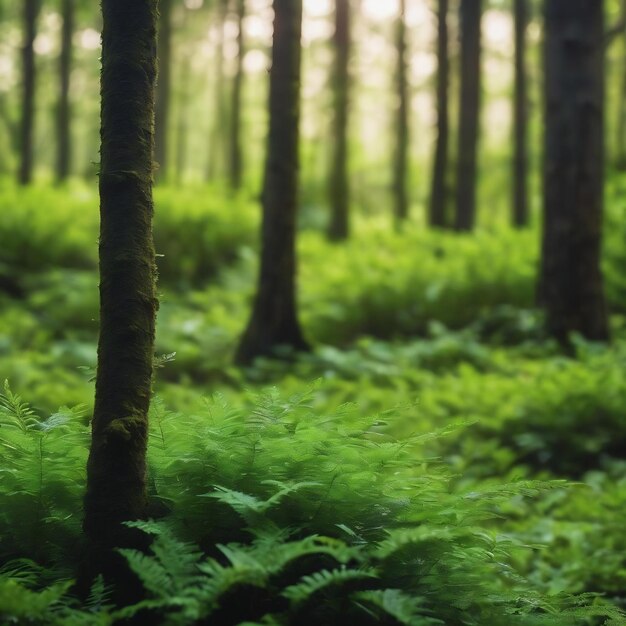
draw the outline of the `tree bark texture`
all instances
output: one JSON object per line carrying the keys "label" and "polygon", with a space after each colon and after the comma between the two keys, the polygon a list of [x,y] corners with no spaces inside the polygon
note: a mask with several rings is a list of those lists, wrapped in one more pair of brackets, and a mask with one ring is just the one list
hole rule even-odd
{"label": "tree bark texture", "polygon": [[332,142],[333,150],[329,180],[329,197],[331,213],[328,229],[328,235],[331,240],[337,241],[347,239],[349,235],[349,204],[348,149],[349,99],[349,66],[351,29],[350,24],[350,0],[336,0],[335,7],[335,31],[333,40],[335,56],[332,84],[334,102],[333,109],[334,113]]}
{"label": "tree bark texture", "polygon": [[576,331],[591,340],[607,340],[609,335],[607,313],[600,262],[603,206],[604,120],[604,44],[603,3],[593,0],[548,0],[545,5],[545,78],[544,211],[542,261],[539,296],[547,315],[547,326],[550,333],[567,345],[569,333]]}
{"label": "tree bark texture", "polygon": [[169,137],[169,129],[171,94],[172,39],[172,0],[159,0],[158,53],[159,72],[157,86],[155,122],[155,159],[157,167],[157,180],[166,181],[168,177]]}
{"label": "tree bark texture", "polygon": [[101,205],[100,254],[100,329],[95,404],[92,426],[92,439],[87,469],[84,528],[91,543],[105,551],[127,543],[127,535],[121,522],[142,518],[146,509],[146,454],[157,304],[155,285],[155,257],[152,234],[153,201],[152,197],[156,58],[157,0],[102,0],[103,17],[100,199]]}
{"label": "tree bark texture", "polygon": [[429,220],[431,226],[441,228],[447,227],[447,183],[449,140],[449,76],[450,72],[448,18],[449,0],[438,0],[438,25],[437,56],[438,62],[436,95],[437,109],[437,134],[434,158]]}
{"label": "tree bark texture", "polygon": [[513,225],[519,228],[527,227],[529,220],[528,197],[528,103],[526,57],[526,35],[529,18],[529,11],[528,0],[514,0],[515,46],[515,81],[514,104],[514,160],[513,167],[514,173],[513,208]]}
{"label": "tree bark texture", "polygon": [[407,179],[408,174],[409,140],[410,129],[409,124],[409,101],[407,74],[407,48],[406,25],[406,0],[400,0],[400,10],[396,25],[396,39],[397,61],[396,77],[397,83],[397,95],[398,99],[396,117],[396,145],[392,176],[394,180],[392,184],[394,201],[396,223],[400,224],[407,219],[409,212],[409,199],[407,191],[408,184]]}
{"label": "tree bark texture", "polygon": [[233,82],[232,91],[231,116],[230,153],[230,187],[236,191],[241,188],[243,175],[243,158],[241,144],[241,106],[244,75],[244,59],[245,53],[244,36],[245,0],[235,0],[238,29],[237,41],[238,49],[236,70]]}
{"label": "tree bark texture", "polygon": [[56,177],[58,182],[63,182],[69,177],[71,168],[71,112],[70,87],[72,64],[72,54],[73,50],[72,39],[74,31],[75,11],[75,0],[62,0],[61,10],[63,19],[61,35],[61,51],[59,61],[60,89],[57,116],[57,166]]}
{"label": "tree bark texture", "polygon": [[308,349],[297,318],[296,295],[296,228],[298,199],[300,90],[302,0],[274,0],[274,34],[269,103],[270,123],[263,193],[262,247],[259,281],[251,319],[241,341],[236,357],[238,364],[248,364],[258,356],[274,354],[278,347],[287,346],[296,350]]}
{"label": "tree bark texture", "polygon": [[474,228],[476,216],[477,156],[479,126],[481,77],[480,67],[481,59],[481,30],[482,0],[461,0],[460,7],[461,49],[461,83],[459,115],[459,140],[457,161],[456,215],[455,226],[458,231],[470,231]]}
{"label": "tree bark texture", "polygon": [[23,33],[22,56],[22,94],[21,98],[22,104],[20,130],[20,162],[18,174],[18,182],[22,185],[28,185],[32,181],[33,169],[33,155],[35,108],[36,70],[34,43],[36,35],[36,25],[42,0],[24,0],[23,7]]}

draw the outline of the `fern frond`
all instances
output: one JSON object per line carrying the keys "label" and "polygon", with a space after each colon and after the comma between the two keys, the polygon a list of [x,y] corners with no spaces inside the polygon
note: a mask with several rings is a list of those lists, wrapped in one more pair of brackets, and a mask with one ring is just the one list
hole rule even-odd
{"label": "fern frond", "polygon": [[299,583],[288,587],[281,594],[295,604],[300,604],[309,601],[313,595],[334,586],[341,587],[346,584],[353,581],[378,578],[374,569],[365,569],[359,570],[343,567],[331,570],[325,569],[306,576],[302,577]]}
{"label": "fern frond", "polygon": [[[440,620],[424,615],[423,602],[422,598],[410,596],[406,593],[397,589],[385,589],[383,590],[374,590],[358,592],[352,596],[359,604],[363,603],[376,608],[385,614],[393,617],[396,621],[404,626],[431,626],[440,625],[444,623]],[[363,606],[364,610],[370,612],[368,606]]]}

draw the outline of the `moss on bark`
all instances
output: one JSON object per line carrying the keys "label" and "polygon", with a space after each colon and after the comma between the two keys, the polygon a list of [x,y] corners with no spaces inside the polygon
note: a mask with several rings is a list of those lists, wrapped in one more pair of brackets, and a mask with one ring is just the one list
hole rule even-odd
{"label": "moss on bark", "polygon": [[[152,197],[154,126],[154,89],[156,74],[156,0],[102,0],[103,23],[100,198],[101,202],[100,257],[100,330],[95,405],[92,426],[92,440],[87,469],[84,528],[94,553],[100,558],[114,547],[136,543],[121,522],[143,517],[146,509],[146,454],[157,300],[155,288],[155,256],[152,235],[153,202]],[[91,565],[106,570],[110,562]]]}

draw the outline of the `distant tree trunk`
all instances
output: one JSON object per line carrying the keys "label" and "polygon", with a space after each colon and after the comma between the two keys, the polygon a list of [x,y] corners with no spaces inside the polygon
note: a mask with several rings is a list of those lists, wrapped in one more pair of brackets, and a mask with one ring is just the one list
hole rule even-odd
{"label": "distant tree trunk", "polygon": [[330,239],[336,241],[348,239],[349,233],[349,206],[348,151],[349,69],[350,43],[350,0],[335,0],[335,29],[334,40],[335,60],[333,80],[334,113],[332,142],[333,150],[329,180],[329,196],[331,212],[328,233]]}
{"label": "distant tree trunk", "polygon": [[243,166],[241,144],[241,107],[242,91],[244,75],[244,58],[245,52],[243,23],[245,16],[245,0],[235,0],[238,25],[238,34],[237,39],[238,49],[236,73],[233,82],[232,94],[231,115],[230,156],[230,185],[233,190],[237,190],[241,189]]}
{"label": "distant tree trunk", "polygon": [[172,36],[172,0],[159,0],[159,8],[160,14],[159,19],[158,42],[159,75],[157,85],[155,129],[155,160],[158,167],[157,175],[158,181],[166,181],[168,177],[168,158],[169,154],[168,147],[171,92]]}
{"label": "distant tree trunk", "polygon": [[551,0],[545,4],[545,107],[544,182],[544,226],[539,297],[546,310],[548,330],[562,343],[567,344],[569,333],[575,331],[592,340],[607,340],[609,335],[607,313],[600,262],[603,205],[604,117],[604,46],[603,3],[596,0]]}
{"label": "distant tree trunk", "polygon": [[437,80],[437,135],[433,168],[432,185],[430,204],[430,226],[442,228],[447,227],[447,179],[449,132],[449,77],[450,71],[448,26],[447,22],[448,14],[448,0],[438,0],[438,29],[437,52],[438,63]]}
{"label": "distant tree trunk", "polygon": [[398,104],[397,108],[396,131],[396,149],[393,170],[393,191],[395,210],[395,217],[398,224],[406,220],[409,213],[409,201],[407,191],[408,156],[409,140],[409,101],[407,79],[407,52],[406,29],[406,0],[400,0],[399,13],[396,28],[397,67],[396,71]]}
{"label": "distant tree trunk", "polygon": [[456,230],[469,231],[474,228],[476,213],[477,159],[477,149],[479,126],[480,96],[481,83],[480,76],[482,0],[461,0],[460,9],[461,44],[461,85],[459,115],[459,138],[457,171]]}
{"label": "distant tree trunk", "polygon": [[528,0],[515,0],[514,5],[515,21],[515,83],[514,106],[514,161],[513,165],[514,173],[513,222],[516,227],[520,228],[528,225],[529,219],[527,185],[528,177],[528,143],[527,139],[528,119],[528,105],[526,59],[526,33],[529,19],[528,12]]}
{"label": "distant tree trunk", "polygon": [[121,522],[144,517],[146,512],[146,454],[157,304],[155,285],[155,257],[152,234],[153,201],[152,194],[156,60],[157,0],[102,0],[103,23],[100,198],[101,202],[100,255],[100,330],[95,402],[91,445],[87,468],[84,527],[91,546],[105,571],[121,558],[113,555],[110,549],[134,543],[134,536]]}
{"label": "distant tree trunk", "polygon": [[18,176],[18,182],[22,185],[28,185],[32,181],[35,104],[36,72],[34,45],[36,34],[36,24],[40,8],[40,0],[24,0],[23,11],[23,25],[24,29],[22,53],[22,102],[20,134],[20,164]]}
{"label": "distant tree trunk", "polygon": [[[622,69],[620,93],[621,97],[618,107],[617,142],[616,151],[615,164],[618,169],[622,171],[626,170],[626,62],[622,60],[621,67]],[[622,45],[626,48],[626,22],[623,29]],[[622,1],[622,15],[626,17],[626,0]]]}
{"label": "distant tree trunk", "polygon": [[298,197],[301,39],[302,15],[302,0],[274,0],[274,32],[269,103],[270,123],[263,195],[262,251],[258,286],[251,319],[241,341],[236,357],[237,364],[249,364],[257,356],[273,354],[278,347],[287,346],[297,350],[308,349],[297,318],[295,277],[296,273],[296,251],[295,246]]}
{"label": "distant tree trunk", "polygon": [[71,166],[71,132],[70,128],[71,120],[70,85],[72,62],[72,40],[74,29],[75,0],[62,0],[61,8],[63,21],[61,37],[61,51],[59,60],[60,90],[57,117],[58,148],[57,159],[57,182],[63,182],[69,177]]}
{"label": "distant tree trunk", "polygon": [[191,60],[187,54],[181,61],[180,76],[180,85],[181,91],[178,109],[176,156],[176,167],[177,181],[180,185],[183,181],[187,165],[187,148],[189,109],[188,105],[190,98],[190,92],[189,85],[191,70]]}
{"label": "distant tree trunk", "polygon": [[209,148],[207,174],[207,180],[210,182],[214,181],[223,161],[222,149],[225,118],[224,93],[224,32],[227,9],[227,0],[217,0],[216,9],[217,13],[216,22],[218,37],[216,44],[215,77],[213,118],[209,136]]}

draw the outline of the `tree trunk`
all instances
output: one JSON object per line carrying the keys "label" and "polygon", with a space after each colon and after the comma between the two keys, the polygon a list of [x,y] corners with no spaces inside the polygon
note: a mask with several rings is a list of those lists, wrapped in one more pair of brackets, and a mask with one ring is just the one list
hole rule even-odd
{"label": "tree trunk", "polygon": [[[622,171],[626,170],[626,62],[622,59],[621,91],[620,92],[621,96],[618,108],[617,141],[615,161],[616,167]],[[626,49],[626,24],[623,30],[622,46]],[[626,0],[622,1],[622,15],[626,17]]]}
{"label": "tree trunk", "polygon": [[189,115],[190,88],[191,60],[187,53],[180,61],[180,96],[178,108],[178,115],[176,135],[177,140],[176,145],[176,178],[179,185],[183,184],[185,172],[187,167],[187,141],[189,129],[188,125]]}
{"label": "tree trunk", "polygon": [[159,73],[157,85],[155,127],[155,160],[158,168],[157,177],[159,181],[166,181],[168,177],[168,159],[169,153],[168,148],[171,93],[172,35],[172,0],[159,0],[159,8],[158,53]]}
{"label": "tree trunk", "polygon": [[102,0],[103,17],[100,199],[101,203],[100,253],[100,333],[91,447],[87,467],[84,530],[105,572],[115,558],[111,548],[132,544],[135,538],[121,523],[144,517],[146,510],[146,454],[157,304],[155,285],[155,256],[152,234],[153,201],[152,194],[156,58],[157,0]]}
{"label": "tree trunk", "polygon": [[74,29],[75,5],[74,0],[62,0],[62,17],[63,21],[61,37],[61,51],[59,61],[60,83],[60,90],[57,117],[58,148],[57,159],[57,182],[64,182],[70,174],[71,164],[71,118],[70,85],[72,62],[72,40]]}
{"label": "tree trunk", "polygon": [[333,127],[333,151],[329,181],[329,196],[331,212],[328,233],[330,239],[336,241],[348,239],[349,233],[349,203],[348,158],[348,135],[349,81],[350,29],[350,0],[336,0],[334,45],[335,53],[335,62],[333,80],[334,114]]}
{"label": "tree trunk", "polygon": [[438,29],[437,52],[438,63],[437,80],[437,135],[433,168],[432,185],[430,205],[430,223],[432,227],[443,228],[447,227],[447,181],[449,138],[449,77],[450,71],[448,21],[448,0],[438,0]]}
{"label": "tree trunk", "polygon": [[242,91],[244,76],[244,57],[245,53],[243,24],[245,16],[245,0],[235,0],[236,4],[238,27],[238,34],[237,38],[238,50],[236,71],[233,83],[232,93],[231,116],[230,155],[230,185],[233,190],[240,190],[242,182],[243,165],[241,145],[241,109]]}
{"label": "tree trunk", "polygon": [[23,74],[21,123],[20,128],[20,165],[18,175],[18,182],[22,185],[28,185],[32,181],[33,167],[33,150],[35,106],[36,71],[34,44],[36,33],[36,24],[40,8],[40,0],[24,0],[23,11],[23,23],[24,29],[22,53],[22,74]]}
{"label": "tree trunk", "polygon": [[218,31],[218,39],[216,45],[215,78],[213,118],[209,136],[209,148],[207,172],[207,180],[210,182],[214,181],[223,162],[223,153],[222,155],[224,125],[226,116],[224,102],[224,34],[227,6],[227,0],[218,0],[216,8],[217,14],[216,22]]}
{"label": "tree trunk", "polygon": [[545,4],[545,65],[544,223],[541,273],[539,297],[546,310],[548,331],[562,343],[567,344],[570,332],[576,331],[591,340],[606,340],[609,336],[607,314],[600,263],[603,207],[604,115],[604,46],[603,3],[593,0],[551,0]]}
{"label": "tree trunk", "polygon": [[263,193],[262,249],[258,287],[251,319],[241,341],[236,357],[237,364],[249,364],[257,356],[274,354],[278,347],[287,346],[296,350],[306,350],[308,346],[304,339],[297,317],[296,306],[296,250],[295,245],[298,197],[300,90],[302,0],[274,0],[274,33],[269,103],[270,123]]}
{"label": "tree trunk", "polygon": [[482,0],[461,0],[460,9],[461,44],[461,85],[459,115],[459,146],[458,146],[456,215],[455,226],[458,231],[471,231],[474,227],[476,215],[477,149],[479,126],[480,94],[481,85],[480,74]]}
{"label": "tree trunk", "polygon": [[528,0],[515,0],[514,6],[515,38],[515,83],[514,106],[514,161],[513,165],[514,173],[513,222],[516,227],[521,228],[528,226],[529,220],[527,184],[528,180],[528,143],[527,139],[528,119],[528,105],[526,59],[526,33],[529,19],[528,12]]}
{"label": "tree trunk", "polygon": [[409,101],[407,79],[407,62],[406,19],[406,0],[400,0],[400,10],[396,27],[397,70],[397,93],[398,99],[396,125],[396,149],[393,170],[393,191],[396,223],[400,224],[407,219],[409,212],[409,201],[407,191],[408,156],[409,142]]}

